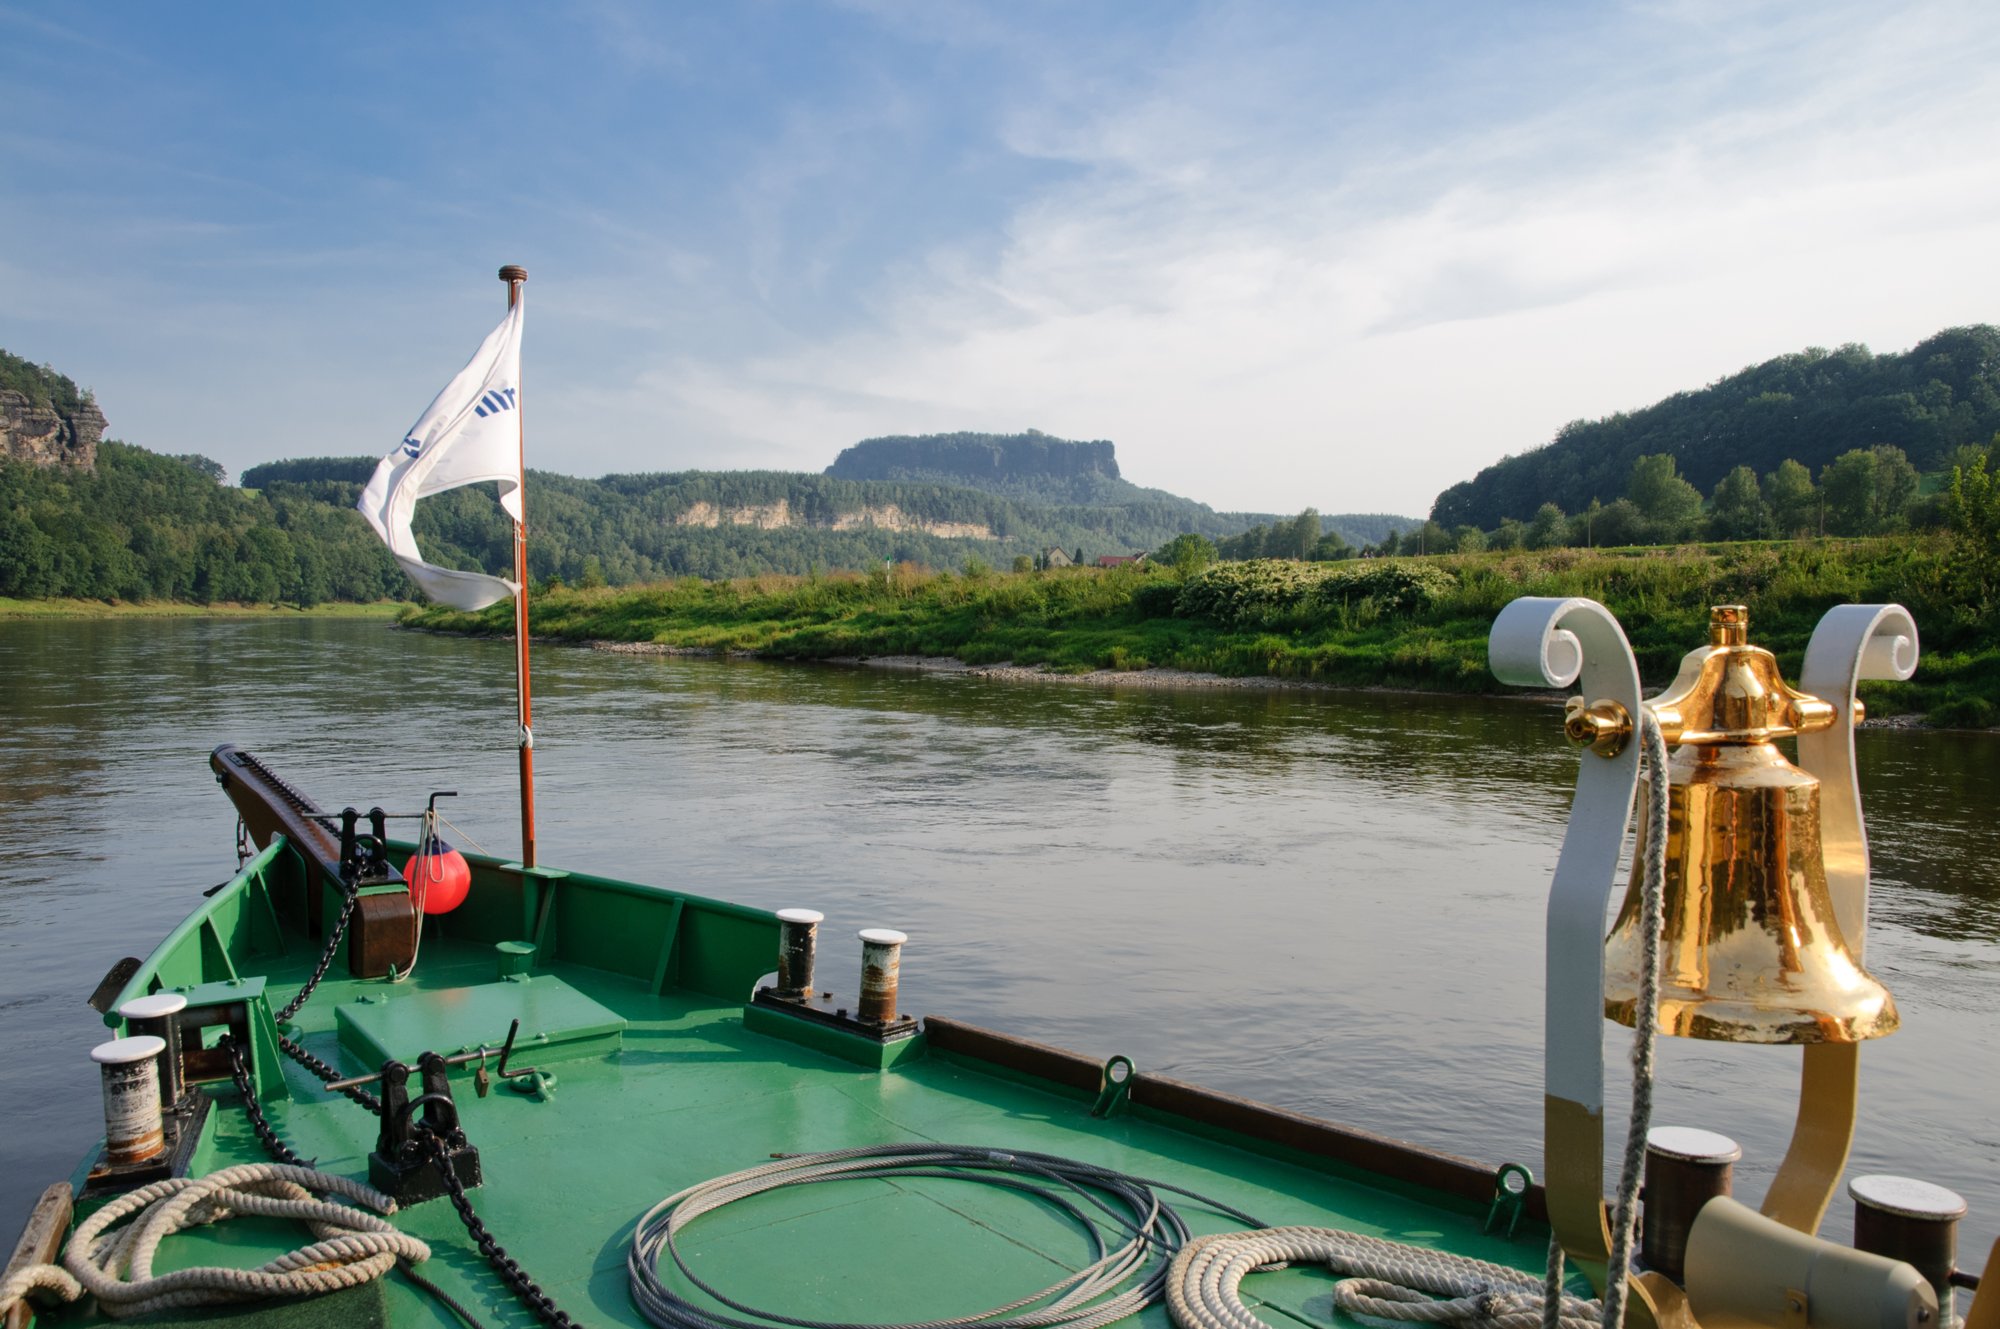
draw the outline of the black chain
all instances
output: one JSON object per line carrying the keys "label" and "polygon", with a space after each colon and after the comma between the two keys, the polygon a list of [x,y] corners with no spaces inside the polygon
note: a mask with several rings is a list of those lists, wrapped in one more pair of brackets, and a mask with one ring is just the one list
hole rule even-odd
{"label": "black chain", "polygon": [[534,1281],[494,1238],[474,1211],[452,1165],[449,1147],[433,1130],[420,1126],[415,1142],[420,1143],[439,1172],[451,1203],[479,1250],[503,1281],[542,1322],[556,1329],[582,1329]]}
{"label": "black chain", "polygon": [[[278,1039],[279,1048],[323,1083],[330,1084],[344,1078],[335,1068],[290,1038],[280,1035]],[[348,1086],[337,1091],[368,1111],[379,1116],[382,1112],[382,1103],[376,1096],[359,1086]]]}
{"label": "black chain", "polygon": [[251,1080],[242,1049],[233,1036],[225,1035],[218,1045],[226,1050],[230,1063],[231,1074],[250,1124],[268,1153],[280,1163],[314,1169],[317,1161],[303,1159],[282,1142],[265,1117]]}
{"label": "black chain", "polygon": [[327,943],[309,979],[294,997],[274,1017],[276,1024],[286,1025],[306,1003],[330,966],[343,938],[355,907],[356,893],[343,885],[343,902],[341,912]]}
{"label": "black chain", "polygon": [[473,1329],[484,1329],[482,1323],[462,1304],[452,1297],[436,1284],[419,1273],[413,1263],[407,1257],[399,1259],[398,1267],[407,1280],[451,1310]]}
{"label": "black chain", "polygon": [[[282,1142],[268,1122],[256,1098],[241,1048],[233,1037],[225,1036],[219,1044],[229,1055],[232,1077],[241,1097],[247,1117],[265,1149],[280,1163],[316,1170],[316,1160],[304,1160]],[[469,1310],[439,1287],[419,1273],[407,1256],[398,1260],[398,1268],[412,1284],[441,1303],[474,1329],[483,1329],[481,1323]],[[326,1067],[324,1063],[287,1040],[281,1039],[289,1051],[308,1060],[313,1066]],[[381,1106],[377,1102],[372,1110],[379,1112]]]}
{"label": "black chain", "polygon": [[[581,1329],[496,1241],[474,1211],[453,1167],[449,1145],[426,1127],[414,1142],[427,1151],[439,1172],[454,1208],[480,1251],[513,1292],[543,1321],[555,1329]],[[317,1162],[304,1160],[282,1142],[268,1122],[256,1097],[242,1050],[233,1037],[225,1036],[220,1045],[228,1051],[233,1079],[253,1129],[268,1152],[280,1162],[310,1168]],[[275,1017],[277,1025],[288,1024],[310,998],[333,961],[355,908],[356,892],[343,886],[344,897],[340,915],[309,980]],[[342,1078],[337,1070],[282,1033],[278,1037],[279,1048],[325,1084]],[[403,1273],[472,1324],[478,1324],[471,1314],[404,1263]],[[384,1106],[377,1097],[355,1085],[339,1091],[371,1113],[381,1115]],[[271,776],[296,801],[303,797]]]}

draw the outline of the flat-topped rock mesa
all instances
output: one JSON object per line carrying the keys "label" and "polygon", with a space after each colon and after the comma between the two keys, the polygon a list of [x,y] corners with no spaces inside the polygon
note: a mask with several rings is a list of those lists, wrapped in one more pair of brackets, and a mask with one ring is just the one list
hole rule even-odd
{"label": "flat-topped rock mesa", "polygon": [[35,405],[24,392],[0,388],[0,459],[94,471],[98,448],[109,422],[94,402],[87,400],[71,411],[61,411],[50,405]]}
{"label": "flat-topped rock mesa", "polygon": [[864,440],[843,450],[825,473],[832,478],[856,480],[954,479],[981,487],[996,482],[1066,481],[1089,476],[1115,481],[1121,478],[1112,441],[1069,441],[1031,430],[1015,435],[964,433],[918,436],[892,436]]}

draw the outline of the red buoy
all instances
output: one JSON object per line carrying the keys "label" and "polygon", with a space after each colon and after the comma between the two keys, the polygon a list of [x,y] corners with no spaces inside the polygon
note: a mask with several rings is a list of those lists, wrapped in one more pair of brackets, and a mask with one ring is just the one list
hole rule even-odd
{"label": "red buoy", "polygon": [[470,887],[470,869],[464,855],[440,839],[430,841],[429,850],[421,850],[405,863],[403,873],[419,910],[426,915],[444,914],[458,907],[467,897]]}

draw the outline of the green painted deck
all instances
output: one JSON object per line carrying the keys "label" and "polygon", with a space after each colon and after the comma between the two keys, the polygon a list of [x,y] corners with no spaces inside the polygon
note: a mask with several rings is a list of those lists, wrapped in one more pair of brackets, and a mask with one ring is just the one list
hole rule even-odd
{"label": "green painted deck", "polygon": [[[486,1177],[474,1204],[507,1250],[582,1324],[642,1324],[626,1295],[625,1255],[636,1218],[661,1198],[691,1184],[762,1163],[771,1155],[892,1142],[936,1141],[1063,1154],[1209,1194],[1271,1222],[1342,1227],[1539,1269],[1547,1229],[1528,1223],[1513,1241],[1480,1236],[1483,1213],[1463,1202],[1366,1184],[1319,1166],[1295,1165],[1129,1114],[1094,1120],[1088,1098],[936,1052],[880,1072],[746,1027],[741,1006],[570,962],[551,968],[566,988],[625,1021],[621,1042],[550,1062],[560,1082],[546,1102],[497,1086],[484,1100],[473,1095],[468,1066],[453,1077],[465,1129],[481,1152]],[[969,1182],[864,1180],[795,1188],[759,1197],[695,1223],[682,1244],[715,1285],[764,1309],[823,1319],[909,1321],[985,1310],[1043,1286],[1089,1258],[1081,1233],[1028,1197]],[[401,1054],[422,1043],[444,1050],[496,1040],[506,1029],[497,998],[522,985],[498,983],[492,944],[427,938],[415,978],[404,984],[346,979],[336,967],[298,1019],[309,1049],[354,1075],[375,1068],[342,1045],[337,1013],[360,1008]],[[281,1136],[327,1171],[365,1179],[376,1120],[283,1060],[288,1098],[273,1097],[266,1110]],[[534,1322],[474,1251],[448,1201],[436,1200],[402,1211],[397,1223],[434,1247],[424,1272],[491,1325]],[[456,1324],[457,1320],[397,1277],[381,1285],[286,1309],[228,1314],[243,1323]],[[1290,1270],[1252,1277],[1244,1292],[1271,1324],[1335,1322],[1326,1272]],[[304,1238],[291,1226],[236,1221],[219,1234],[182,1236],[167,1243],[163,1264],[248,1263],[253,1248],[287,1249]],[[231,1094],[216,1106],[195,1173],[266,1157]],[[275,999],[287,998],[306,977],[314,949],[295,936],[269,976]],[[1198,1232],[1226,1230],[1234,1223],[1169,1195]],[[1163,1306],[1135,1321],[1166,1326]],[[516,1059],[532,1064],[536,1047],[524,1042]]]}

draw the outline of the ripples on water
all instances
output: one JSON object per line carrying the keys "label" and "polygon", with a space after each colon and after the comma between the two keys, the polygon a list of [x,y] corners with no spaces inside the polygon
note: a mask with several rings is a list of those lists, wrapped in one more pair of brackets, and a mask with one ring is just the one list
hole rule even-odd
{"label": "ripples on water", "polygon": [[[904,1003],[1059,1043],[1491,1162],[1539,1162],[1542,909],[1577,766],[1551,707],[1508,701],[1343,694],[1117,691],[880,671],[707,662],[545,649],[536,655],[537,768],[543,860],[769,906],[823,909],[828,981],[852,987],[862,925],[908,930]],[[17,1223],[41,1185],[67,1170],[96,1133],[88,1048],[101,1031],[82,1000],[117,956],[145,953],[230,866],[234,815],[207,775],[206,752],[222,740],[246,745],[326,805],[416,807],[431,788],[459,788],[451,817],[489,850],[516,848],[511,648],[328,620],[0,622],[0,1002],[11,1044],[0,1155],[0,1222]],[[1973,1203],[1961,1250],[1975,1263],[2000,1225],[2000,1130],[1989,1105],[2000,1082],[2000,860],[1990,814],[2000,790],[2000,742],[1994,735],[1865,732],[1859,743],[1877,870],[1868,964],[1897,994],[1905,1029],[1864,1053],[1863,1121],[1850,1172],[1898,1171],[1951,1184]],[[1758,1195],[1789,1135],[1798,1054],[1662,1039],[1658,1120],[1710,1125],[1745,1143],[1741,1190]],[[1626,1032],[1607,1025],[1608,1119],[1623,1121]],[[1845,1232],[1844,1199],[1827,1230]]]}

